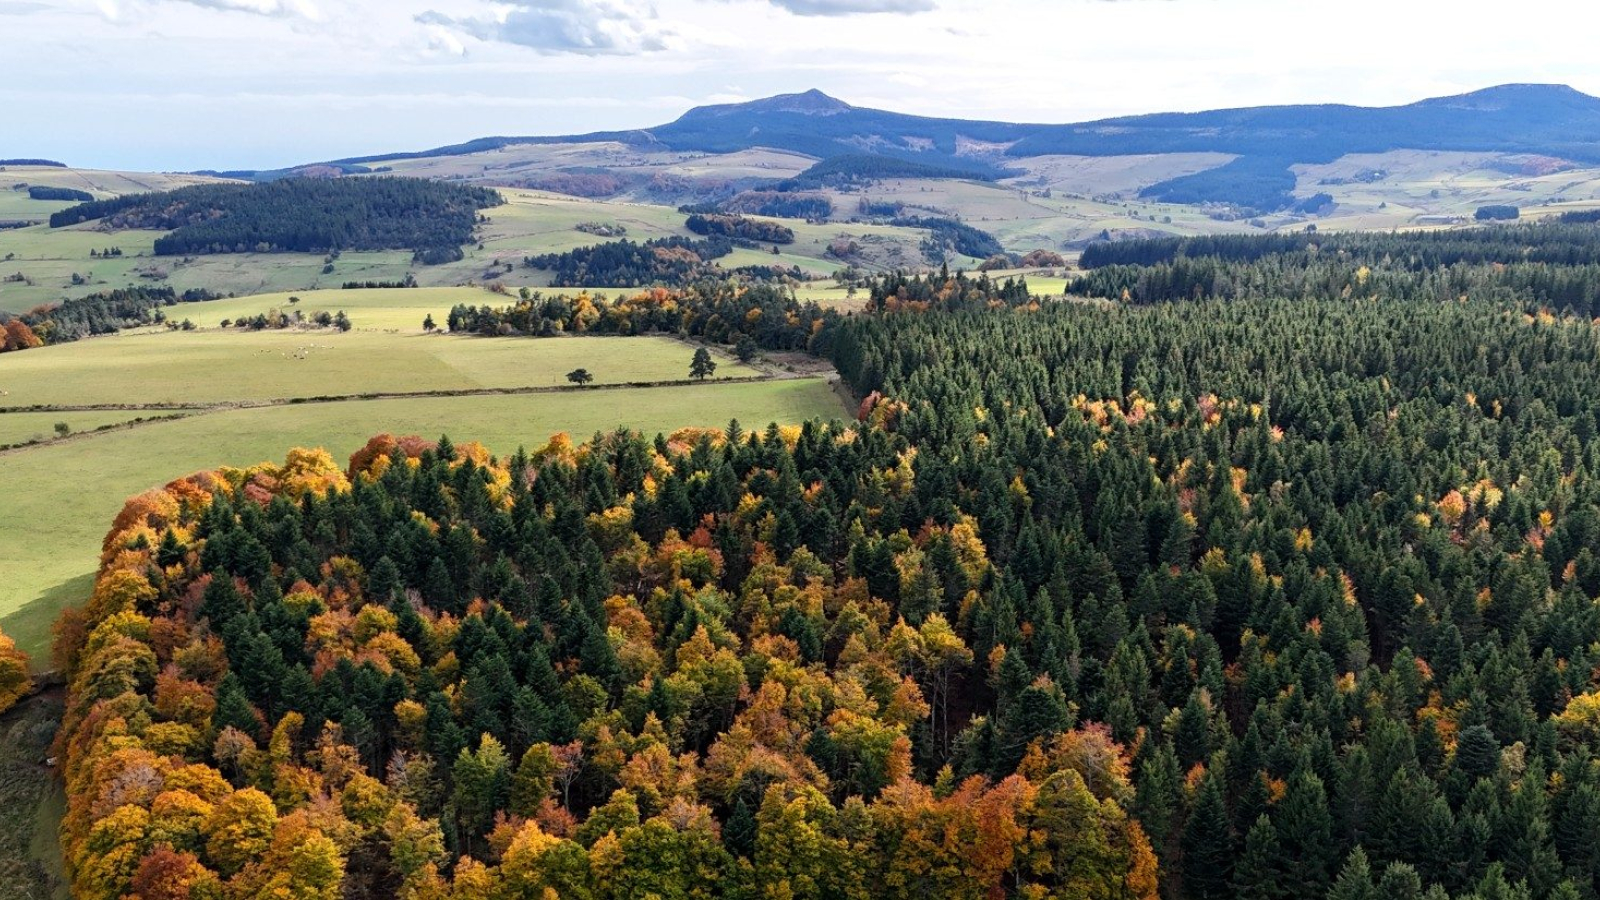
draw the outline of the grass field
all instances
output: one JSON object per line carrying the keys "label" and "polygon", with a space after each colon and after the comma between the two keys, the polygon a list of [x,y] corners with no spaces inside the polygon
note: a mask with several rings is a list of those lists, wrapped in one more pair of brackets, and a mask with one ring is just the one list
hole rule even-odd
{"label": "grass field", "polygon": [[[0,357],[0,408],[129,404],[208,404],[338,395],[564,386],[569,371],[586,366],[599,384],[687,379],[693,348],[669,337],[484,338],[461,335],[319,330],[247,331],[217,329],[185,332],[155,331],[100,337]],[[718,378],[752,376],[760,373],[719,354]]]}
{"label": "grass field", "polygon": [[[12,452],[0,458],[0,495],[6,498],[6,514],[0,521],[0,607],[0,626],[42,663],[50,625],[63,605],[81,602],[86,595],[105,531],[126,497],[199,469],[277,460],[292,446],[325,446],[341,460],[377,432],[448,434],[458,440],[478,440],[501,454],[544,443],[552,433],[564,431],[579,439],[624,425],[652,433],[693,425],[722,425],[734,417],[749,425],[838,417],[845,410],[822,379],[792,379],[761,382],[652,388],[596,389],[539,394],[338,402],[229,410],[56,442]],[[561,342],[528,339],[535,345]]]}
{"label": "grass field", "polygon": [[[513,302],[514,298],[475,287],[434,287],[434,288],[284,291],[180,305],[167,310],[169,318],[181,321],[187,317],[200,327],[218,327],[221,322],[266,313],[273,309],[299,311],[308,317],[317,312],[346,311],[352,320],[354,331],[391,330],[421,333],[424,318],[431,314],[439,328],[445,328],[449,310],[457,304],[503,306]],[[298,297],[300,302],[290,303],[290,297]]]}
{"label": "grass field", "polygon": [[49,201],[32,199],[26,190],[9,189],[3,182],[4,175],[0,173],[0,222],[13,221],[40,221],[57,211],[73,205],[68,201]]}
{"label": "grass field", "polygon": [[144,414],[130,411],[45,411],[41,412],[7,412],[0,415],[0,446],[54,438],[56,423],[67,423],[71,433],[89,432],[104,426],[127,422]]}

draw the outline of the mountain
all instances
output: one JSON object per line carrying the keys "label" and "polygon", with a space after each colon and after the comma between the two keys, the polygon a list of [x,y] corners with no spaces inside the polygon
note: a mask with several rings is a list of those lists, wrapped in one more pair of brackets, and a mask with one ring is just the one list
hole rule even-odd
{"label": "mountain", "polygon": [[727,153],[761,146],[824,158],[862,152],[932,161],[944,165],[973,165],[959,153],[958,137],[1005,145],[1021,139],[1040,126],[934,118],[856,107],[814,89],[801,93],[780,95],[742,103],[695,107],[671,123],[642,130],[597,132],[565,136],[489,137],[424,151],[349,158],[335,162],[348,165],[367,165],[405,159],[471,154],[517,144],[612,142],[667,150]]}
{"label": "mountain", "polygon": [[1377,108],[1338,105],[1297,105],[1131,116],[1074,125],[1042,127],[1008,149],[1009,155],[1030,156],[1052,153],[1091,155],[1211,151],[1300,162],[1326,162],[1349,153],[1412,149],[1539,153],[1600,162],[1600,100],[1563,85],[1504,85],[1457,96],[1432,99],[1402,106]]}
{"label": "mountain", "polygon": [[1184,152],[1220,152],[1284,162],[1326,162],[1348,153],[1411,149],[1437,149],[1546,154],[1584,161],[1600,161],[1600,100],[1563,85],[1512,84],[1394,107],[1364,107],[1334,104],[1270,106],[1187,113],[1156,113],[1061,125],[1012,123],[927,117],[853,106],[817,90],[738,103],[693,108],[671,123],[647,129],[564,136],[490,137],[416,153],[400,153],[338,160],[342,164],[372,164],[399,159],[467,154],[522,143],[613,141],[672,150],[723,153],[764,146],[823,158],[864,152],[969,167],[975,154],[1023,157],[1056,154],[1096,156]]}

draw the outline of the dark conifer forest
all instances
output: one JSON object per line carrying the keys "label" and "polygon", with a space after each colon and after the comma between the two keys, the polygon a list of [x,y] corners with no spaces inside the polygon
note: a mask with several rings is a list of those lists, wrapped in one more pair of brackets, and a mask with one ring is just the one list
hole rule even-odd
{"label": "dark conifer forest", "polygon": [[[778,288],[703,281],[608,299],[532,297],[500,309],[456,307],[449,329],[490,334],[665,331],[829,358],[860,404],[849,421],[551,438],[499,457],[465,439],[377,436],[346,459],[298,448],[278,464],[200,473],[131,499],[111,527],[92,601],[58,625],[57,658],[69,678],[68,717],[58,741],[70,798],[63,843],[79,898],[884,898],[1593,900],[1600,889],[1600,352],[1594,227],[1567,223],[1431,235],[1303,236],[1120,244],[1091,249],[1075,300],[1040,301],[1020,282],[942,273],[877,278],[861,313],[826,312]],[[619,244],[641,280],[690,246]]]}
{"label": "dark conifer forest", "polygon": [[56,201],[89,202],[94,200],[93,195],[85,191],[71,188],[37,185],[28,186],[28,194],[30,198],[35,200]]}
{"label": "dark conifer forest", "polygon": [[155,242],[156,255],[186,255],[211,253],[406,249],[416,251],[424,264],[461,258],[460,247],[472,240],[481,210],[501,204],[500,195],[492,189],[409,178],[377,177],[328,179],[290,178],[255,184],[203,184],[165,192],[129,194],[112,199],[83,203],[51,215],[49,224],[56,228],[96,220],[113,229],[139,228],[171,230]]}

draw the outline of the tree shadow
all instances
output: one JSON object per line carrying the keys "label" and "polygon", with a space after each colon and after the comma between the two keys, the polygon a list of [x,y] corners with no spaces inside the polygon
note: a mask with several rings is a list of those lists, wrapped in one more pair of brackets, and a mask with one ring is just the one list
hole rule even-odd
{"label": "tree shadow", "polygon": [[51,629],[63,609],[83,604],[92,593],[95,573],[89,572],[48,588],[33,600],[0,618],[0,630],[12,638],[18,647],[30,655],[34,672],[50,669]]}

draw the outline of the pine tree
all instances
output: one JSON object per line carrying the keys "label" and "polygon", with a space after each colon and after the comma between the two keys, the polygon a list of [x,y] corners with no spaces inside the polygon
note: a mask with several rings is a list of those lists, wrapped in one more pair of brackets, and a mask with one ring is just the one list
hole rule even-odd
{"label": "pine tree", "polygon": [[1208,773],[1200,790],[1183,832],[1181,843],[1183,853],[1182,878],[1187,895],[1195,900],[1224,900],[1232,896],[1235,846],[1218,776]]}
{"label": "pine tree", "polygon": [[1257,819],[1248,832],[1243,852],[1238,861],[1233,877],[1234,896],[1240,900],[1280,900],[1293,896],[1313,896],[1293,893],[1285,883],[1286,858],[1277,838],[1277,832],[1268,817],[1264,815]]}
{"label": "pine tree", "polygon": [[714,374],[717,366],[706,347],[698,347],[695,352],[690,366],[690,377],[698,381],[702,381]]}
{"label": "pine tree", "polygon": [[1337,879],[1327,895],[1327,900],[1379,900],[1367,857],[1363,848],[1358,845],[1347,858]]}
{"label": "pine tree", "polygon": [[212,718],[213,727],[219,731],[225,728],[232,727],[255,738],[258,734],[261,724],[238,679],[233,673],[230,672],[224,676],[217,689],[216,696],[216,708]]}
{"label": "pine tree", "polygon": [[1275,807],[1272,816],[1276,836],[1286,858],[1295,861],[1288,869],[1284,885],[1294,896],[1314,896],[1326,892],[1338,850],[1333,834],[1333,819],[1328,809],[1326,794],[1320,778],[1304,766],[1290,778],[1283,796]]}

